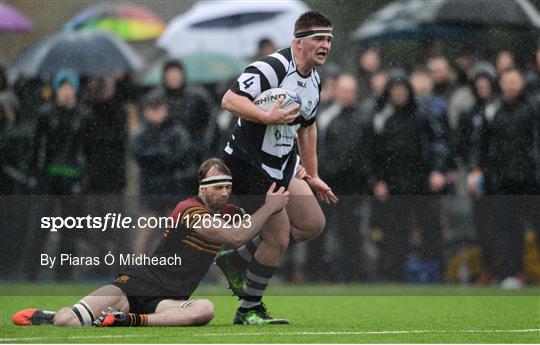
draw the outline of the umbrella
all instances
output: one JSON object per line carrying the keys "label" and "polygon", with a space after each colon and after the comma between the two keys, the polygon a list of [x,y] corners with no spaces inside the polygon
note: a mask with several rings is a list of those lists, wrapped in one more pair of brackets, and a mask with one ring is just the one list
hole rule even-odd
{"label": "umbrella", "polygon": [[89,7],[82,11],[65,24],[64,30],[68,32],[79,30],[103,30],[111,32],[123,39],[130,41],[136,41],[152,39],[156,38],[165,29],[165,23],[162,21],[153,13],[145,7],[131,4],[100,4]]}
{"label": "umbrella", "polygon": [[451,24],[455,25],[483,27],[502,26],[529,29],[540,29],[540,15],[534,6],[527,0],[507,0],[503,1],[483,0],[469,1],[471,0],[446,0],[441,2],[438,8],[434,6],[436,13],[436,23],[443,24]]}
{"label": "umbrella", "polygon": [[373,14],[354,31],[353,38],[360,40],[375,40],[398,39],[455,36],[467,34],[470,29],[495,26],[502,27],[533,29],[540,29],[540,16],[537,10],[526,0],[507,0],[503,1],[481,0],[435,0],[429,1],[413,0],[393,2]]}
{"label": "umbrella", "polygon": [[50,78],[60,69],[71,68],[80,75],[93,76],[105,75],[118,70],[126,71],[140,69],[144,63],[139,55],[124,42],[107,32],[89,31],[80,31],[82,32],[60,33],[48,37],[25,49],[16,60],[9,72],[11,79],[20,76]]}
{"label": "umbrella", "polygon": [[297,17],[309,9],[303,2],[297,0],[277,1],[233,1],[217,0],[215,1],[201,1],[196,4],[184,14],[173,19],[158,39],[157,45],[168,52],[172,56],[181,56],[195,52],[215,52],[242,58],[254,56],[258,49],[258,42],[264,38],[268,38],[278,47],[284,47],[289,45],[293,38],[293,26]]}
{"label": "umbrella", "polygon": [[[203,52],[190,54],[185,56],[181,59],[186,71],[186,76],[188,81],[194,83],[213,83],[225,81],[241,74],[248,62],[243,59],[230,57],[230,56],[217,53],[205,53]],[[139,82],[145,86],[155,86],[161,84],[162,80],[162,69],[166,59],[162,59],[157,62],[141,77]]]}
{"label": "umbrella", "polygon": [[32,28],[32,23],[22,14],[16,9],[4,3],[0,3],[0,32],[30,32]]}

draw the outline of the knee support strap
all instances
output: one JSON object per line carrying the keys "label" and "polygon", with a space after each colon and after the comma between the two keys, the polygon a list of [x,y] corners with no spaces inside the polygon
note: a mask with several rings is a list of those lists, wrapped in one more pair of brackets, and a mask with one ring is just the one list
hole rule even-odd
{"label": "knee support strap", "polygon": [[82,326],[91,326],[94,320],[94,317],[92,311],[88,305],[88,304],[81,300],[71,308],[71,309],[78,318]]}

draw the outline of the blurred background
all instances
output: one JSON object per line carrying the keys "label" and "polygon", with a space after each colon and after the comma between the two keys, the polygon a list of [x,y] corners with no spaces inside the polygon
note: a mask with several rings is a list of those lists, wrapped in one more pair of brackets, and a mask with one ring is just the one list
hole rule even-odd
{"label": "blurred background", "polygon": [[[320,175],[342,198],[339,206],[325,208],[327,228],[319,239],[290,248],[278,274],[286,282],[352,282],[455,283],[516,289],[540,282],[540,256],[538,233],[540,226],[540,0],[470,1],[239,1],[0,1],[0,209],[2,280],[76,281],[109,279],[118,267],[45,269],[39,266],[39,253],[70,253],[77,256],[104,255],[110,250],[140,253],[151,251],[159,232],[149,230],[97,233],[93,230],[50,232],[39,227],[42,216],[104,215],[113,211],[134,217],[167,215],[180,199],[196,192],[196,168],[206,157],[220,156],[236,120],[219,107],[221,97],[248,64],[290,44],[294,20],[309,8],[322,12],[334,22],[334,40],[329,60],[319,71],[324,83],[317,118]],[[210,282],[222,279],[212,270],[206,279]]]}

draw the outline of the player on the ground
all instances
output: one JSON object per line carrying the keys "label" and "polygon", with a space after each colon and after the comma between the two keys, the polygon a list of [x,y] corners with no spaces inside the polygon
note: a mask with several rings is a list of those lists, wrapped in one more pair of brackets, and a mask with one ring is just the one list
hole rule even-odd
{"label": "player on the ground", "polygon": [[[233,173],[234,195],[239,195],[245,208],[255,207],[261,203],[245,197],[264,195],[266,185],[273,182],[279,186],[286,187],[292,196],[286,208],[268,219],[261,231],[261,236],[255,238],[238,250],[220,253],[215,261],[226,275],[233,293],[242,299],[234,320],[234,324],[270,324],[289,323],[283,319],[275,319],[270,316],[261,302],[265,290],[279,262],[288,245],[314,238],[324,230],[325,218],[312,190],[326,203],[336,203],[338,199],[327,185],[319,178],[316,150],[317,132],[315,120],[321,87],[320,79],[314,68],[324,64],[331,48],[333,24],[323,15],[315,11],[310,11],[301,15],[294,25],[294,39],[290,47],[279,51],[249,65],[222,99],[222,107],[240,118],[226,149],[225,161]],[[281,99],[266,113],[254,104],[253,100],[264,91],[276,87],[294,91],[301,97],[302,105],[280,110]],[[306,172],[305,179],[293,178],[300,161]]]}
{"label": "player on the ground", "polygon": [[[288,201],[288,192],[282,187],[275,191],[276,184],[272,184],[267,192],[265,203],[252,215],[243,214],[239,208],[227,203],[231,192],[232,180],[230,171],[221,159],[213,158],[203,163],[199,169],[199,197],[192,197],[178,203],[171,216],[175,221],[180,216],[180,225],[176,228],[164,230],[162,239],[153,254],[154,257],[170,257],[176,255],[182,259],[181,265],[154,266],[139,266],[130,268],[118,275],[113,282],[93,292],[70,308],[63,308],[56,312],[33,309],[26,309],[15,314],[12,319],[16,325],[96,326],[103,327],[132,326],[187,326],[204,325],[211,321],[214,315],[213,304],[208,300],[201,299],[189,300],[190,296],[197,287],[207,271],[219,249],[220,243],[237,247],[254,237],[267,219],[273,214],[283,209]],[[239,215],[228,222],[233,215]]]}

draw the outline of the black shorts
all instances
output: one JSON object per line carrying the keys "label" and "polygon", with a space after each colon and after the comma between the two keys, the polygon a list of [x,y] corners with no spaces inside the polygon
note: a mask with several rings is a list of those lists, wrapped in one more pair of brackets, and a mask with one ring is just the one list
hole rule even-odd
{"label": "black shorts", "polygon": [[121,289],[127,296],[129,304],[129,312],[136,313],[142,313],[147,314],[154,313],[158,304],[162,301],[167,299],[178,300],[188,300],[190,296],[165,296],[162,291],[160,291],[156,284],[151,284],[145,280],[137,277],[125,274],[119,274],[111,284]]}
{"label": "black shorts", "polygon": [[231,171],[233,179],[233,188],[232,192],[233,196],[233,203],[241,206],[246,212],[251,214],[258,210],[264,203],[266,194],[273,181],[277,183],[276,190],[282,186],[287,189],[290,181],[295,173],[296,165],[296,157],[290,157],[295,160],[289,164],[284,173],[284,177],[281,181],[270,177],[262,168],[254,163],[248,162],[234,155],[225,154],[224,160],[226,164]]}

